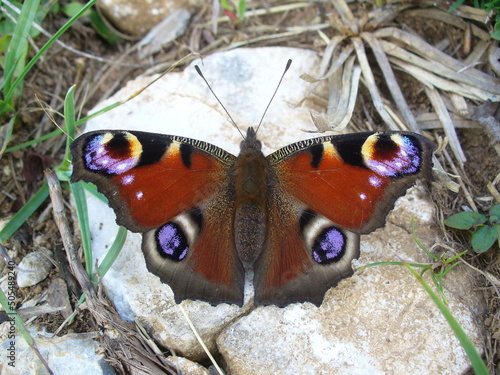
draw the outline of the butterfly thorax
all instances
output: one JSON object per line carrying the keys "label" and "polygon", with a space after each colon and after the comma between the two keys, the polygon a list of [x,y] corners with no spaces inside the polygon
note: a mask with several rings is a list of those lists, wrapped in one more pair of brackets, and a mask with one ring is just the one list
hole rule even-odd
{"label": "butterfly thorax", "polygon": [[260,253],[265,236],[266,220],[267,179],[268,167],[268,163],[261,150],[261,142],[257,139],[254,129],[249,127],[246,138],[241,142],[241,149],[234,166],[235,188],[236,201],[235,208],[234,224],[235,234],[235,246],[242,261],[252,263]]}

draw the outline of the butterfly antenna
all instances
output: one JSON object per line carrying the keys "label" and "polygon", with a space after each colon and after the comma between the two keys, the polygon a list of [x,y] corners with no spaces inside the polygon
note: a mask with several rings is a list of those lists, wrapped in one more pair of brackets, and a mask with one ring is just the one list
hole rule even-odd
{"label": "butterfly antenna", "polygon": [[255,133],[257,133],[261,125],[269,107],[273,100],[279,88],[284,77],[291,65],[292,61],[290,58],[287,63],[284,71],[273,94],[262,116],[256,129]]}
{"label": "butterfly antenna", "polygon": [[226,113],[230,119],[235,128],[236,128],[243,138],[244,139],[246,138],[245,137],[241,130],[239,128],[229,112],[217,96],[204,76],[201,71],[201,70],[198,65],[194,65],[197,72],[200,76],[205,82],[211,92],[217,100]]}

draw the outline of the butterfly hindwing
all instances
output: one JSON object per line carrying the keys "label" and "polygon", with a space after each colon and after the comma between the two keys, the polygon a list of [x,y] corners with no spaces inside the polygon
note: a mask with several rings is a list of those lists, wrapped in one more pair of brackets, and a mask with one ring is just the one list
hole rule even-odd
{"label": "butterfly hindwing", "polygon": [[157,275],[173,289],[176,303],[186,299],[200,299],[213,304],[225,303],[243,304],[244,270],[241,262],[237,256],[233,240],[234,236],[232,223],[229,219],[232,214],[232,205],[228,205],[228,198],[222,191],[220,195],[214,197],[202,207],[195,208],[181,214],[172,220],[158,228],[143,234],[143,249],[149,271]]}
{"label": "butterfly hindwing", "polygon": [[[290,197],[282,197],[278,200],[272,200],[276,204],[270,207],[269,225],[264,247],[254,266],[254,281],[255,295],[254,304],[259,305],[275,304],[279,306],[283,306],[296,302],[312,302],[318,306],[322,303],[325,292],[336,284],[342,279],[353,274],[351,261],[359,256],[359,235],[340,228],[327,219],[310,210],[306,209],[304,205]],[[282,223],[274,226],[273,223]]]}
{"label": "butterfly hindwing", "polygon": [[413,133],[401,132],[369,132],[310,139],[289,145],[268,156],[273,188],[268,202],[269,222],[265,245],[255,265],[255,304],[276,303],[280,305],[307,300],[319,305],[322,301],[326,291],[341,279],[352,274],[351,260],[359,256],[359,234],[368,233],[384,225],[386,216],[398,197],[420,177],[426,177],[430,172],[433,145],[423,137]]}
{"label": "butterfly hindwing", "polygon": [[217,147],[200,141],[187,138],[134,131],[96,131],[82,135],[71,146],[74,168],[71,182],[82,180],[94,183],[108,199],[117,216],[117,223],[135,232],[143,232],[143,250],[149,270],[157,275],[171,286],[177,301],[185,299],[202,299],[213,303],[226,302],[242,304],[244,271],[234,248],[232,222],[226,218],[231,217],[234,203],[229,171],[236,157]]}

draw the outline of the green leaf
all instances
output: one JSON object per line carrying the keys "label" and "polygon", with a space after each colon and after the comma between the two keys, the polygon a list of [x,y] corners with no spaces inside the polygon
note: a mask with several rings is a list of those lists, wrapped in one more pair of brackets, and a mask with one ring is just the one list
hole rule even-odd
{"label": "green leaf", "polygon": [[489,212],[490,218],[490,223],[495,224],[500,223],[500,204],[497,204],[491,208]]}
{"label": "green leaf", "polygon": [[496,40],[500,40],[500,31],[493,31],[495,32],[490,32],[490,36],[494,39]]}
{"label": "green leaf", "polygon": [[500,224],[492,227],[484,225],[479,228],[472,235],[472,247],[476,253],[482,253],[490,249],[498,238],[499,234],[499,230]]}
{"label": "green leaf", "polygon": [[246,0],[240,0],[238,1],[238,5],[237,14],[239,19],[243,19],[245,15],[246,9]]}
{"label": "green leaf", "polygon": [[469,229],[476,225],[483,224],[488,220],[485,216],[475,212],[471,211],[465,211],[467,212],[462,212],[455,214],[444,220],[444,224],[450,227],[458,229]]}

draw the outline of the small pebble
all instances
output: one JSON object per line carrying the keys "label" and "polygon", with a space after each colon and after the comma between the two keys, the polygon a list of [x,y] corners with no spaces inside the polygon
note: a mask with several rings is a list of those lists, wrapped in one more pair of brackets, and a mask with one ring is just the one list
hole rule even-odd
{"label": "small pebble", "polygon": [[35,285],[46,278],[53,266],[52,262],[47,258],[46,254],[51,257],[53,253],[49,250],[38,250],[26,255],[21,261],[18,266],[17,283],[19,287],[26,287]]}

